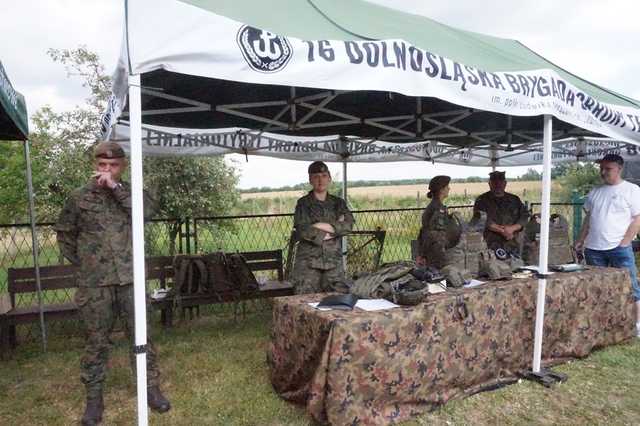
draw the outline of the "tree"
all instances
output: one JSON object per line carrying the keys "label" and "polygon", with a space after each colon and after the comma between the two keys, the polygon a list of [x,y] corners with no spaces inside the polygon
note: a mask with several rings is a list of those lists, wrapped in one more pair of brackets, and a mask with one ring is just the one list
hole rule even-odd
{"label": "tree", "polygon": [[542,174],[534,169],[533,168],[529,168],[525,173],[520,176],[518,180],[525,181],[540,181],[542,178]]}
{"label": "tree", "polygon": [[201,216],[210,216],[223,214],[231,210],[239,200],[239,195],[236,187],[238,179],[234,169],[226,165],[221,157],[197,158],[179,157],[175,158],[148,158],[144,160],[144,170],[145,182],[154,192],[159,205],[156,217],[178,219],[178,221],[169,224],[169,250],[171,255],[175,254],[175,244],[178,233],[185,219]]}
{"label": "tree", "polygon": [[561,199],[569,201],[574,190],[580,195],[584,196],[596,185],[601,183],[599,168],[593,163],[571,163],[564,174],[560,179],[561,185]]}
{"label": "tree", "polygon": [[[89,88],[91,95],[84,106],[76,106],[72,111],[56,112],[49,106],[45,106],[32,115],[31,119],[34,125],[30,135],[32,144],[31,157],[36,210],[38,214],[38,219],[47,221],[54,220],[64,201],[72,190],[82,184],[90,173],[91,165],[89,152],[91,144],[96,140],[95,133],[101,110],[100,105],[104,105],[109,93],[108,77],[104,77],[104,68],[100,64],[97,56],[84,47],[73,50],[59,50],[51,49],[47,52],[54,61],[64,64],[67,68],[68,75],[81,75],[84,80],[83,86]],[[27,205],[25,175],[26,166],[24,160],[23,147],[16,148],[12,148],[5,167],[0,170],[0,178],[3,184],[0,188],[0,198],[8,201],[0,212],[2,222],[26,220]]]}
{"label": "tree", "polygon": [[[69,77],[80,77],[89,94],[84,105],[75,107],[72,111],[56,112],[49,105],[39,110],[31,117],[34,125],[30,138],[33,142],[32,162],[34,189],[39,220],[54,220],[67,197],[72,190],[86,183],[92,168],[92,148],[98,138],[99,118],[110,95],[111,83],[98,56],[84,46],[74,49],[49,49],[48,54],[53,60],[65,66]],[[197,215],[210,215],[220,213],[232,207],[238,198],[236,189],[237,177],[234,168],[225,164],[221,158],[206,158],[196,159],[184,158],[146,158],[144,166],[144,180],[148,187],[159,196],[159,216],[183,219]],[[24,162],[21,146],[3,145],[0,174],[3,184],[0,188],[0,198],[11,202],[0,209],[0,219],[15,220],[23,218],[26,213],[26,186],[24,182]],[[170,236],[173,243],[178,230]]]}
{"label": "tree", "polygon": [[570,167],[573,163],[567,162],[563,162],[565,163],[559,163],[552,166],[551,173],[551,179],[557,179],[564,176],[566,174]]}

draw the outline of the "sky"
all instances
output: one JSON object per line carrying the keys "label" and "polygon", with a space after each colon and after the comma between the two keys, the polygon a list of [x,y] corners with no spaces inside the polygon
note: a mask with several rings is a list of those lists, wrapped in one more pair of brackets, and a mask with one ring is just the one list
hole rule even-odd
{"label": "sky", "polygon": [[[511,0],[459,1],[451,2],[424,0],[370,0],[375,3],[427,17],[457,28],[518,40],[557,65],[590,81],[636,99],[640,99],[640,28],[636,22],[640,12],[640,2],[636,0],[537,0],[533,2],[515,2]],[[0,14],[3,18],[3,35],[0,44],[0,58],[14,87],[25,96],[30,114],[49,104],[56,112],[71,109],[76,105],[82,105],[88,93],[81,85],[81,79],[67,76],[64,67],[53,62],[46,54],[48,48],[71,49],[84,45],[99,55],[108,72],[115,69],[121,41],[124,0],[5,0],[0,3]],[[232,155],[225,158],[240,172],[240,188],[289,185],[305,181],[308,162],[251,157],[247,163],[243,156]],[[430,164],[422,162],[400,162],[396,163],[349,164],[348,180],[382,180],[412,178],[428,178],[438,174],[448,174],[453,177],[486,176],[490,169]],[[335,180],[342,178],[342,164],[328,164]],[[527,169],[519,167],[508,170],[507,176],[517,176]]]}

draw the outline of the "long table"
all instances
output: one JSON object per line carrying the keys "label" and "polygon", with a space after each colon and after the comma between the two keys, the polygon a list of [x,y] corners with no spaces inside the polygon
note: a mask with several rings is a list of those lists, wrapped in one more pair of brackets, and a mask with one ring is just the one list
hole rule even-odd
{"label": "long table", "polygon": [[[537,284],[536,278],[491,282],[475,288],[449,290],[445,293],[429,296],[428,300],[414,307],[404,307],[383,311],[319,311],[307,304],[323,297],[319,294],[282,297],[274,300],[272,338],[267,354],[271,381],[276,392],[286,400],[305,405],[307,410],[317,421],[338,425],[379,425],[401,421],[439,406],[451,399],[463,397],[517,379],[522,372],[531,369]],[[592,268],[583,272],[554,274],[547,281],[543,347],[543,365],[550,365],[574,358],[586,357],[594,349],[625,341],[634,335],[634,315],[630,279],[627,270],[608,268]]]}

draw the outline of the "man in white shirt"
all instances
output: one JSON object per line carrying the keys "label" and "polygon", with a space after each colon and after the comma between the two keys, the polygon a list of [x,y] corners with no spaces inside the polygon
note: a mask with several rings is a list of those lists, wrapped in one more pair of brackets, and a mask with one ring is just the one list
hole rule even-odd
{"label": "man in white shirt", "polygon": [[576,250],[585,250],[585,257],[588,264],[598,266],[623,267],[627,268],[631,275],[632,290],[634,299],[636,303],[636,334],[640,338],[640,287],[638,283],[637,269],[631,243],[640,230],[640,187],[622,179],[621,174],[624,162],[621,156],[614,154],[606,154],[600,162],[600,174],[604,184],[594,188],[589,192],[584,207],[587,213],[578,239],[575,244]]}

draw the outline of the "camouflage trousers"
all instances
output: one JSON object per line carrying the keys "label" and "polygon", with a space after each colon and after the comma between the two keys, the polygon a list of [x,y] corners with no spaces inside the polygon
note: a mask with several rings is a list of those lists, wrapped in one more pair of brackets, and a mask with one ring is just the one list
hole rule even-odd
{"label": "camouflage trousers", "polygon": [[[112,342],[110,336],[117,318],[121,318],[130,346],[129,356],[132,369],[135,375],[134,335],[134,307],[133,284],[121,286],[110,286],[93,288],[87,287],[79,287],[75,296],[75,302],[79,309],[86,333],[85,353],[81,360],[81,381],[85,384],[88,397],[95,396],[101,392],[106,373],[106,366]],[[157,364],[156,352],[152,342],[147,340],[147,380],[148,386],[155,386],[159,384],[160,373]]]}
{"label": "camouflage trousers", "polygon": [[342,262],[338,262],[334,268],[328,269],[319,269],[311,267],[311,259],[303,259],[305,260],[296,261],[294,265],[291,279],[293,281],[296,294],[318,293],[325,292],[348,292],[348,288],[345,282],[345,274]]}

